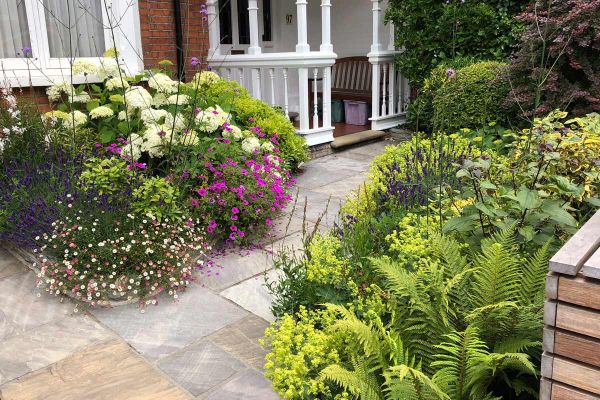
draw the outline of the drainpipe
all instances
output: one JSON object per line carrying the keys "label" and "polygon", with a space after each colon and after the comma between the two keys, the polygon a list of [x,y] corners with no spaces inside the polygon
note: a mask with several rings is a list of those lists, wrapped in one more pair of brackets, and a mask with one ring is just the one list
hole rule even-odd
{"label": "drainpipe", "polygon": [[175,28],[176,50],[177,50],[176,57],[177,76],[180,81],[185,81],[185,69],[183,35],[183,30],[182,21],[180,0],[173,0],[173,4],[175,24]]}

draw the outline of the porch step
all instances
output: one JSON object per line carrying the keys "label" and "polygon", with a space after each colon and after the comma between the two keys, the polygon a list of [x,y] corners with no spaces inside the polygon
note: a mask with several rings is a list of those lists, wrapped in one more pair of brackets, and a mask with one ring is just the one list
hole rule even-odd
{"label": "porch step", "polygon": [[371,141],[382,138],[388,135],[388,133],[383,131],[369,130],[363,131],[346,135],[335,138],[331,144],[331,148],[335,150],[365,142]]}

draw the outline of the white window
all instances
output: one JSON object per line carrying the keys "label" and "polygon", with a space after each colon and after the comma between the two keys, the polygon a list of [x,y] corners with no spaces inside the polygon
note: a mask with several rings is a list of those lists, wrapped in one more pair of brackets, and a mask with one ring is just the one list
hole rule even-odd
{"label": "white window", "polygon": [[[7,78],[12,86],[29,86],[30,84],[42,86],[69,79],[71,62],[76,58],[97,62],[107,49],[116,47],[128,74],[136,74],[143,69],[137,0],[0,0],[0,78]],[[81,81],[84,77],[79,77],[75,80]],[[88,81],[94,78],[88,76]]]}

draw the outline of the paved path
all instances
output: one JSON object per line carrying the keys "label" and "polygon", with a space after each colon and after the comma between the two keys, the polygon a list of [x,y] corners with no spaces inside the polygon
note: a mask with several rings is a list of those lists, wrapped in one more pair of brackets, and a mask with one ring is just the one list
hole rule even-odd
{"label": "paved path", "polygon": [[272,318],[268,293],[263,285],[265,273],[273,277],[272,254],[283,246],[301,247],[305,199],[307,223],[313,226],[329,202],[328,213],[322,218],[322,225],[330,227],[344,198],[364,181],[369,162],[388,142],[380,142],[315,160],[307,164],[298,178],[299,199],[295,209],[290,208],[277,222],[270,237],[264,238],[258,248],[245,254],[237,252],[223,256],[216,262],[223,267],[209,275],[202,276],[181,295],[177,304],[165,299],[156,307],[150,306],[143,313],[134,305],[75,313],[73,303],[35,291],[36,276],[0,247],[0,399],[79,400],[85,399],[132,400],[208,399],[213,400],[264,400],[279,399],[262,373],[266,351],[257,343]]}

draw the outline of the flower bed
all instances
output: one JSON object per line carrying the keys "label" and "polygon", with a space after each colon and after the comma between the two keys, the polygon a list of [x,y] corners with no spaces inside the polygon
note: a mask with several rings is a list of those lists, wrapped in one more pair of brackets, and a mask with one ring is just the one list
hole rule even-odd
{"label": "flower bed", "polygon": [[440,134],[428,139],[418,135],[409,142],[389,147],[371,163],[370,182],[342,208],[339,226],[325,234],[307,238],[304,256],[281,253],[274,263],[284,279],[267,284],[274,298],[272,310],[280,320],[265,333],[272,350],[267,356],[266,375],[284,399],[535,399],[538,395],[543,323],[544,287],[550,255],[600,206],[598,195],[600,188],[600,115],[568,119],[566,113],[555,111],[522,132],[486,128],[476,131],[464,129],[453,135]]}
{"label": "flower bed", "polygon": [[203,263],[210,243],[229,242],[236,245],[248,243],[270,228],[272,221],[291,199],[289,189],[295,184],[290,172],[307,158],[306,146],[286,117],[271,107],[250,97],[246,90],[209,71],[199,71],[189,83],[178,82],[166,71],[153,70],[139,76],[126,76],[115,50],[109,50],[99,63],[76,60],[72,65],[73,73],[82,77],[95,76],[103,79],[101,84],[58,82],[46,90],[54,109],[42,115],[33,107],[17,100],[8,87],[3,88],[0,101],[8,107],[0,113],[0,125],[5,127],[0,135],[0,239],[24,248],[36,249],[40,279],[49,292],[69,295],[92,306],[118,300],[140,299],[151,302],[157,293],[165,292],[174,297],[187,286],[199,261]]}

